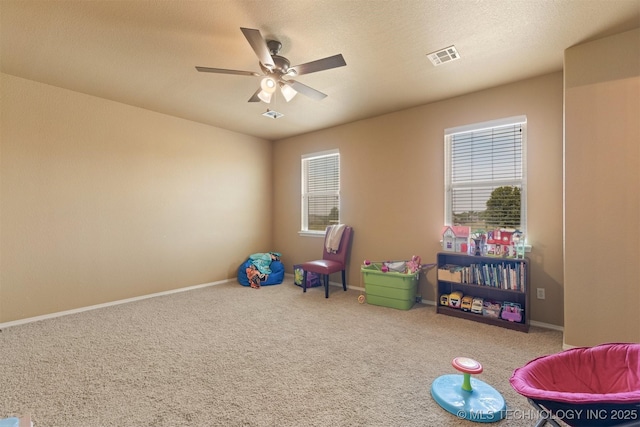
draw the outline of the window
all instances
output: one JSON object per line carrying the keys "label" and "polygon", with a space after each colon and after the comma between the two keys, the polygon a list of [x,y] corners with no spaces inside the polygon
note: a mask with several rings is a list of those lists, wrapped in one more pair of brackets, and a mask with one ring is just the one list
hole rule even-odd
{"label": "window", "polygon": [[340,156],[338,150],[332,150],[326,152],[302,155],[302,231],[311,231],[324,232],[327,226],[340,223]]}
{"label": "window", "polygon": [[485,231],[498,228],[514,228],[526,233],[526,116],[518,116],[505,119],[448,129],[445,130],[445,225],[456,225],[469,226],[472,231],[481,230]]}

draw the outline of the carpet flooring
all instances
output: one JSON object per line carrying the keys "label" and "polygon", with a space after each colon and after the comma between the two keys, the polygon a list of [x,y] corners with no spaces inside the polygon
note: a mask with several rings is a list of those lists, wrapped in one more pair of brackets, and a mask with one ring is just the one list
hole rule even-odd
{"label": "carpet flooring", "polygon": [[505,419],[493,425],[508,426],[532,426],[537,416],[526,400],[512,389],[508,381],[514,369],[536,357],[562,351],[562,332],[532,327],[529,334],[436,314],[433,306],[418,304],[408,311],[358,303],[359,291],[331,287],[330,298],[325,300],[323,288],[309,289],[306,295],[287,278],[283,284],[255,289],[228,283],[6,328],[0,332],[0,418],[30,413],[35,427],[222,426],[462,426],[478,425],[445,412],[430,396],[430,385],[439,375],[455,373],[450,363],[455,356],[469,356],[481,362],[485,371],[477,377],[503,394],[509,408]]}

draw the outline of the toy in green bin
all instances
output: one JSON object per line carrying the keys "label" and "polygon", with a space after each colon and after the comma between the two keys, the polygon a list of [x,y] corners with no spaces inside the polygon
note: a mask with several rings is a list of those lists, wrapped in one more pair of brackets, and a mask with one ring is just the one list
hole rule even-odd
{"label": "toy in green bin", "polygon": [[[419,274],[420,272],[436,265],[435,263],[429,264],[422,264],[420,256],[413,255],[410,260],[392,261],[371,261],[367,259],[363,260],[363,265],[366,267],[372,266],[383,273],[392,272],[404,274]],[[358,297],[358,302],[362,304],[366,301],[365,296],[362,292]],[[415,296],[417,299],[422,297]]]}
{"label": "toy in green bin", "polygon": [[435,265],[433,264],[422,265],[421,260],[421,256],[414,255],[410,260],[406,261],[383,261],[373,262],[369,260],[364,260],[363,264],[366,266],[374,265],[374,267],[378,268],[378,264],[380,265],[379,269],[383,272],[396,272],[400,273],[407,274],[417,273],[424,268],[429,267]]}

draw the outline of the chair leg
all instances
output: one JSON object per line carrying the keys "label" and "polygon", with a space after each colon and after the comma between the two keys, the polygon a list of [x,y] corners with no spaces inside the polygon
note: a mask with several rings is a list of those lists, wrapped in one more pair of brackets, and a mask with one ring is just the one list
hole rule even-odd
{"label": "chair leg", "polygon": [[324,280],[325,294],[325,298],[328,298],[329,296],[329,275],[327,274],[328,275],[324,275]]}
{"label": "chair leg", "polygon": [[307,278],[307,271],[305,270],[303,270],[303,280],[302,282],[303,292],[306,293],[307,287],[306,288]]}
{"label": "chair leg", "polygon": [[347,291],[346,282],[346,271],[344,270],[342,270],[342,278],[343,290],[346,291]]}
{"label": "chair leg", "polygon": [[553,419],[552,412],[536,402],[532,398],[527,398],[529,403],[536,408],[541,417],[538,421],[534,427],[543,427],[548,423],[555,427],[560,427],[560,425]]}

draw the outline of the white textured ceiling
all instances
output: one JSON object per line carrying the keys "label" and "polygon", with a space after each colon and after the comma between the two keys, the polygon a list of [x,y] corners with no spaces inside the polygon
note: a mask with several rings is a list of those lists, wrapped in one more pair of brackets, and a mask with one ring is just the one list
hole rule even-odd
{"label": "white textured ceiling", "polygon": [[[74,1],[0,0],[1,30],[1,68],[4,73],[271,140],[275,140],[464,94],[562,69],[564,49],[583,42],[640,27],[640,0],[235,0],[186,1],[182,0]],[[259,77],[196,72],[195,65],[260,72],[258,60],[239,27],[257,28],[266,39],[277,39],[284,44],[280,53],[295,65],[342,53],[348,66],[300,76],[295,79],[328,95],[321,102],[299,95],[288,104],[280,97],[275,105],[247,102],[259,86]],[[425,54],[452,45],[458,49],[461,59],[435,68]],[[269,107],[285,114],[284,118],[272,119],[260,115]]]}

